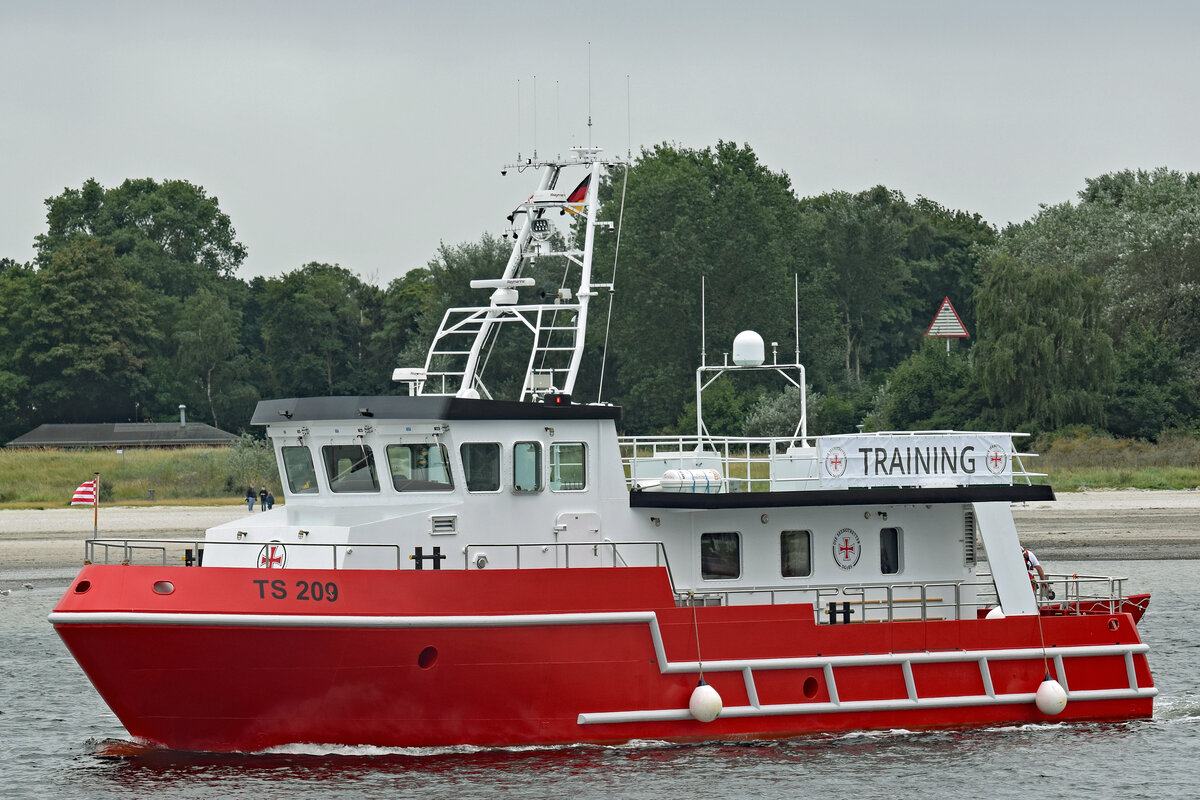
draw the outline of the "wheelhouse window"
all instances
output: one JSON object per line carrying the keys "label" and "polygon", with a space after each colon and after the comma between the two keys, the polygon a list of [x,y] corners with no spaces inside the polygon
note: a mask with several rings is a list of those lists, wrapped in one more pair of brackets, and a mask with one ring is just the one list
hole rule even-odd
{"label": "wheelhouse window", "polygon": [[410,444],[388,445],[386,451],[394,488],[401,492],[436,491],[451,491],[453,487],[447,451],[443,444],[414,443]]}
{"label": "wheelhouse window", "polygon": [[379,492],[379,484],[371,448],[364,445],[326,445],[321,449],[331,491],[336,492]]}
{"label": "wheelhouse window", "polygon": [[563,442],[550,445],[550,487],[552,491],[581,491],[586,489],[586,448],[583,442]]}
{"label": "wheelhouse window", "polygon": [[305,446],[285,446],[280,449],[290,492],[295,494],[318,493],[319,490],[311,451]]}
{"label": "wheelhouse window", "polygon": [[880,561],[881,573],[886,575],[899,573],[902,568],[901,558],[902,554],[902,531],[897,528],[883,528],[880,532]]}
{"label": "wheelhouse window", "polygon": [[811,552],[811,532],[807,530],[790,530],[781,532],[780,539],[781,573],[783,577],[807,577],[812,575]]}
{"label": "wheelhouse window", "polygon": [[464,477],[468,491],[473,492],[489,492],[498,491],[500,487],[500,445],[496,443],[465,443],[459,448],[463,463]]}
{"label": "wheelhouse window", "polygon": [[539,492],[543,490],[542,467],[542,445],[538,442],[516,442],[513,447],[513,488],[515,492],[532,493]]}
{"label": "wheelhouse window", "polygon": [[701,534],[701,575],[703,579],[738,579],[741,573],[740,556],[740,535],[735,532],[711,532]]}

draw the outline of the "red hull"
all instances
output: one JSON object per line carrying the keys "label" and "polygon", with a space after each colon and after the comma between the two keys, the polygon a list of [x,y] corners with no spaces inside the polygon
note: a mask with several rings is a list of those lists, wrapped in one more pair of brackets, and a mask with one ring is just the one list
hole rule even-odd
{"label": "red hull", "polygon": [[[648,568],[498,571],[331,571],[91,566],[82,571],[51,616],[57,630],[99,692],[133,736],[178,750],[249,751],[295,742],[396,746],[493,745],[782,737],[820,731],[955,727],[1046,721],[1148,718],[1156,692],[1134,621],[1128,613],[1048,617],[1001,619],[818,626],[809,605],[697,607],[705,679],[721,694],[725,709],[716,721],[702,724],[686,714],[695,683],[696,631],[691,609],[675,607],[665,570]],[[1047,668],[1070,692],[1065,712],[1048,718],[1032,702]],[[173,583],[170,595],[154,592],[161,580]]]}

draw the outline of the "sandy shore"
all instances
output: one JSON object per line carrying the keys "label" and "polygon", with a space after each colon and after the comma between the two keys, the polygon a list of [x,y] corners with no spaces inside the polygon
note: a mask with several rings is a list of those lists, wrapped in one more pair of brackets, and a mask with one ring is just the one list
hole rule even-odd
{"label": "sandy shore", "polygon": [[[1200,559],[1200,491],[1157,491],[1120,490],[1060,494],[1056,502],[1016,504],[1013,512],[1023,542],[1044,561],[1152,559]],[[42,577],[68,576],[83,563],[84,541],[93,534],[93,514],[88,507],[40,510],[0,510],[0,575],[11,581],[27,574]],[[201,507],[150,506],[101,508],[99,536],[103,538],[176,538],[201,537],[206,528],[246,516],[246,508],[240,503]]]}

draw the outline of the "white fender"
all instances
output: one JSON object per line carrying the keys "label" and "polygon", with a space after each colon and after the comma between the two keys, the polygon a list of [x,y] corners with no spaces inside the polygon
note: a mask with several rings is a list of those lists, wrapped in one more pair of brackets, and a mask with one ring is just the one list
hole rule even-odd
{"label": "white fender", "polygon": [[701,680],[690,696],[689,711],[694,718],[702,722],[711,722],[718,717],[723,707],[720,695],[713,687]]}
{"label": "white fender", "polygon": [[1047,676],[1038,689],[1035,696],[1035,704],[1040,711],[1049,716],[1053,716],[1062,712],[1067,704],[1067,693],[1060,683]]}

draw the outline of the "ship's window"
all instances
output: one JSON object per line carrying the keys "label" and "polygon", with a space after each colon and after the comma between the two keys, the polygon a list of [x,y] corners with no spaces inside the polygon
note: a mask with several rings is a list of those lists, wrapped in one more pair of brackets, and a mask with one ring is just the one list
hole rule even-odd
{"label": "ship's window", "polygon": [[781,573],[783,577],[807,577],[811,575],[811,532],[806,530],[790,530],[781,532],[780,537],[781,561]]}
{"label": "ship's window", "polygon": [[405,492],[428,491],[448,491],[453,489],[448,456],[445,446],[441,444],[421,444],[388,445],[386,450],[394,487],[398,491]]}
{"label": "ship's window", "polygon": [[550,488],[554,491],[579,491],[586,489],[586,452],[584,443],[578,442],[553,443],[550,448]]}
{"label": "ship's window", "polygon": [[516,442],[513,448],[513,489],[518,492],[539,492],[543,489],[542,476],[541,444],[537,442]]}
{"label": "ship's window", "polygon": [[285,446],[281,448],[283,461],[290,491],[294,494],[315,493],[319,492],[311,451],[305,446]]}
{"label": "ship's window", "polygon": [[901,557],[902,531],[897,528],[883,528],[880,532],[880,561],[882,574],[898,574],[902,568]]}
{"label": "ship's window", "polygon": [[471,492],[487,492],[498,491],[500,487],[500,445],[496,443],[466,443],[461,446],[460,450],[467,489]]}
{"label": "ship's window", "polygon": [[715,532],[701,534],[701,573],[703,579],[735,579],[740,577],[740,535],[735,532]]}
{"label": "ship's window", "polygon": [[379,492],[379,485],[371,448],[361,445],[326,445],[321,449],[331,490],[335,492]]}

